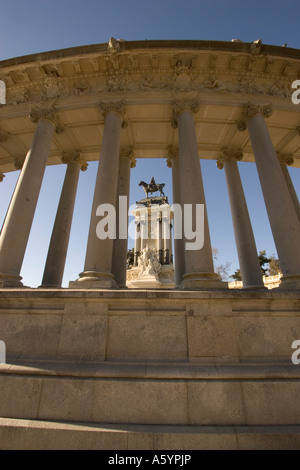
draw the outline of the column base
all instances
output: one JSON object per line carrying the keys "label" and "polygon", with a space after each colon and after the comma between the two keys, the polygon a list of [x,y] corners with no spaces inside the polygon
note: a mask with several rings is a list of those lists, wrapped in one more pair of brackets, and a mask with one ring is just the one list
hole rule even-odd
{"label": "column base", "polygon": [[0,273],[0,288],[13,287],[24,287],[21,281],[22,277],[18,275],[13,275],[2,273]]}
{"label": "column base", "polygon": [[209,289],[227,289],[228,287],[227,283],[222,281],[217,273],[212,273],[198,272],[200,273],[190,273],[184,274],[182,283],[180,288],[187,289],[194,289],[198,290]]}
{"label": "column base", "polygon": [[113,274],[109,273],[105,273],[93,271],[86,271],[79,274],[79,278],[75,281],[71,281],[69,284],[69,288],[80,289],[118,289],[119,287],[114,278]]}
{"label": "column base", "polygon": [[277,289],[288,290],[300,290],[300,274],[296,274],[296,275],[287,276],[283,276],[281,279],[281,282]]}

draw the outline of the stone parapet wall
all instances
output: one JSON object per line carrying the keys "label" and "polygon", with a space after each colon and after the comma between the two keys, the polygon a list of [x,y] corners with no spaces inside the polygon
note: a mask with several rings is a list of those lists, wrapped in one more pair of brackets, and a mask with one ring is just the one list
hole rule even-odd
{"label": "stone parapet wall", "polygon": [[300,338],[300,299],[297,292],[268,291],[264,292],[235,290],[210,292],[137,290],[120,291],[42,290],[1,290],[0,311],[0,322],[1,340],[5,342],[8,359],[15,361],[32,359],[39,360],[61,360],[102,362],[107,361],[179,362],[252,361],[282,361],[290,363],[292,350],[291,345],[293,341]]}

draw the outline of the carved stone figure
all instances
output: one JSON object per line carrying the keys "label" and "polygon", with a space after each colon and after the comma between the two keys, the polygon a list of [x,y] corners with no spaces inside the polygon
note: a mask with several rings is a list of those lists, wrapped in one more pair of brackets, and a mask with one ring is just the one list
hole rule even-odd
{"label": "carved stone figure", "polygon": [[140,269],[140,275],[146,274],[153,275],[157,275],[160,273],[161,269],[161,264],[159,263],[157,255],[155,249],[147,244],[145,248],[143,250],[139,258],[138,262],[138,266]]}

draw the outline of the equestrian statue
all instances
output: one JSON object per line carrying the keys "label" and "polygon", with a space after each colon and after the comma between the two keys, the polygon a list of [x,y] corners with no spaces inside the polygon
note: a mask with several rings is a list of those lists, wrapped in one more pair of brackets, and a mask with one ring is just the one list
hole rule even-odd
{"label": "equestrian statue", "polygon": [[148,199],[148,195],[159,191],[160,193],[160,197],[165,197],[165,195],[163,189],[165,185],[165,183],[160,184],[156,184],[154,177],[152,177],[150,183],[148,184],[145,182],[144,181],[140,181],[139,186],[143,186],[144,190],[146,194],[147,199]]}

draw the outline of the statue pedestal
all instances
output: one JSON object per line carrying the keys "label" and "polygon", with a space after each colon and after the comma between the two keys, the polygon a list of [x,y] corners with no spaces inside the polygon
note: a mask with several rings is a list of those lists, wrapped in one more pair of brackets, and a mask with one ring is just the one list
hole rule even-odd
{"label": "statue pedestal", "polygon": [[175,280],[175,272],[172,260],[172,245],[171,232],[173,215],[171,211],[171,207],[166,201],[166,197],[160,197],[158,198],[151,198],[139,201],[137,206],[132,212],[135,217],[135,225],[140,228],[136,233],[135,247],[134,251],[137,253],[137,257],[133,256],[135,265],[131,268],[127,270],[127,282],[126,284],[128,288],[145,288],[172,289],[176,287]]}

